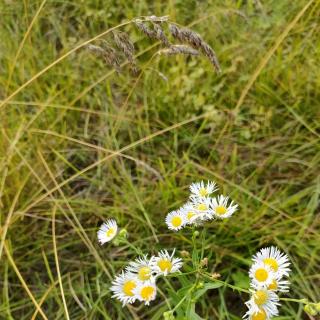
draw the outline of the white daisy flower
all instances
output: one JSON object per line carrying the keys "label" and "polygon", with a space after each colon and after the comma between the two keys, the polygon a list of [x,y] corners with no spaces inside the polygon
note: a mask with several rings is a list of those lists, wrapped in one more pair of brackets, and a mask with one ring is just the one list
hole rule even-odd
{"label": "white daisy flower", "polygon": [[205,197],[201,198],[195,197],[191,197],[192,204],[194,209],[198,215],[200,220],[205,220],[212,219],[213,217],[213,212],[211,208],[211,198]]}
{"label": "white daisy flower", "polygon": [[289,288],[290,282],[285,280],[275,279],[274,279],[271,284],[267,287],[270,290],[272,290],[276,292],[282,292],[284,293],[289,292]]}
{"label": "white daisy flower", "polygon": [[98,240],[100,243],[102,245],[107,242],[111,241],[116,235],[118,230],[118,227],[116,221],[113,219],[108,219],[107,221],[103,223],[97,233]]}
{"label": "white daisy flower", "polygon": [[183,228],[186,224],[186,218],[184,214],[181,210],[176,210],[178,211],[173,211],[169,213],[166,217],[165,221],[167,225],[170,230],[177,231]]}
{"label": "white daisy flower", "polygon": [[131,304],[135,302],[136,298],[136,297],[133,291],[138,285],[139,282],[135,274],[130,273],[126,272],[125,274],[122,270],[122,273],[117,276],[116,277],[112,283],[112,285],[110,289],[113,293],[113,294],[112,298],[116,298],[122,302],[123,306],[127,304]]}
{"label": "white daisy flower", "polygon": [[263,319],[268,319],[271,317],[278,315],[278,310],[277,306],[279,305],[279,298],[275,292],[271,290],[266,289],[261,287],[256,290],[252,291],[252,295],[249,301],[245,302],[249,310],[246,315],[249,316],[249,319],[258,319],[258,315]]}
{"label": "white daisy flower", "polygon": [[270,318],[263,308],[261,308],[256,312],[255,312],[251,309],[250,308],[246,314],[245,314],[243,318],[250,320],[269,320]]}
{"label": "white daisy flower", "polygon": [[209,181],[208,180],[206,184],[202,181],[197,183],[192,183],[190,186],[190,190],[193,196],[200,197],[207,197],[218,189],[215,182]]}
{"label": "white daisy flower", "polygon": [[142,301],[146,304],[144,305],[149,305],[150,301],[154,300],[156,297],[157,292],[157,288],[155,282],[151,280],[152,281],[148,280],[149,281],[141,282],[140,282],[138,286],[133,290],[135,295],[136,296],[138,300]]}
{"label": "white daisy flower", "polygon": [[153,278],[153,274],[152,269],[153,261],[155,257],[153,256],[149,259],[148,260],[147,256],[143,256],[138,258],[134,261],[131,261],[127,267],[126,266],[126,271],[135,274],[140,281],[145,281],[152,280]]}
{"label": "white daisy flower", "polygon": [[195,210],[194,205],[193,206],[192,202],[187,202],[185,205],[180,208],[180,210],[184,216],[186,221],[186,224],[197,224],[201,218],[201,215],[197,212],[199,211]]}
{"label": "white daisy flower", "polygon": [[270,266],[273,271],[276,272],[281,276],[289,276],[290,268],[289,269],[290,264],[288,256],[284,253],[280,251],[277,247],[271,246],[273,247],[269,247],[261,249],[257,254],[253,256],[253,261],[256,262],[262,262]]}
{"label": "white daisy flower", "polygon": [[212,199],[211,203],[211,207],[214,216],[221,219],[228,218],[233,215],[233,214],[237,209],[238,207],[239,206],[232,201],[228,204],[229,198],[222,195],[219,195],[219,196]]}
{"label": "white daisy flower", "polygon": [[[267,287],[268,290],[271,290],[275,292],[282,292],[284,293],[289,291],[289,288],[290,282],[285,280],[278,279],[274,279]],[[257,290],[258,287],[259,289],[259,285],[252,283],[251,282],[251,287],[256,290]]]}
{"label": "white daisy flower", "polygon": [[175,252],[175,248],[170,256],[167,250],[161,251],[159,252],[158,256],[154,258],[152,266],[152,268],[156,273],[158,275],[162,275],[166,276],[167,274],[177,272],[182,266],[182,259],[174,257]]}
{"label": "white daisy flower", "polygon": [[252,284],[258,286],[268,287],[273,281],[275,279],[279,279],[279,278],[278,274],[273,271],[270,266],[265,264],[261,262],[257,262],[252,265],[249,271],[249,276],[252,280]]}

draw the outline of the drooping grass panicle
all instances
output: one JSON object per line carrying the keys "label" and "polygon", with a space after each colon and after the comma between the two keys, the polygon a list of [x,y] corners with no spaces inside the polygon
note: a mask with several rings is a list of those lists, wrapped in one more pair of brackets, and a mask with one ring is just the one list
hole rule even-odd
{"label": "drooping grass panicle", "polygon": [[166,48],[164,48],[158,51],[158,54],[169,55],[175,55],[182,54],[187,55],[198,56],[199,54],[200,53],[196,50],[188,46],[184,45],[171,45],[170,47]]}
{"label": "drooping grass panicle", "polygon": [[100,46],[99,46],[91,44],[88,44],[87,47],[87,49],[94,53],[98,55],[103,55],[104,53],[103,47],[102,49]]}
{"label": "drooping grass panicle", "polygon": [[103,47],[95,45],[90,44],[87,46],[88,50],[89,50],[94,53],[98,56],[103,58],[106,64],[107,64],[115,68],[117,72],[120,72],[120,63],[119,56],[114,48],[105,41],[102,42],[104,43]]}
{"label": "drooping grass panicle", "polygon": [[158,22],[162,23],[163,22],[167,22],[169,20],[169,16],[168,15],[164,16],[160,16],[150,15],[152,16],[148,16],[144,17],[145,20],[153,22]]}
{"label": "drooping grass panicle", "polygon": [[135,55],[135,49],[134,45],[129,36],[126,32],[113,32],[113,35],[114,41],[116,45],[123,53],[129,62],[134,73],[136,73],[138,70],[137,64],[135,60],[134,53]]}
{"label": "drooping grass panicle", "polygon": [[116,44],[119,49],[121,49],[130,62],[132,62],[134,59],[134,54],[135,50],[133,42],[130,39],[128,34],[124,32],[113,32],[113,36]]}
{"label": "drooping grass panicle", "polygon": [[[133,19],[132,22],[140,31],[150,39],[160,41],[162,45],[162,49],[157,52],[160,55],[164,55],[168,56],[182,54],[192,56],[199,56],[201,53],[209,59],[217,72],[221,71],[217,57],[214,51],[202,38],[199,34],[188,28],[179,28],[176,24],[169,22],[169,16],[159,16],[152,15]],[[124,55],[129,63],[133,74],[137,74],[138,70],[137,64],[135,58],[135,47],[129,36],[126,32],[113,31],[113,46],[107,40],[99,40],[104,44],[100,46],[91,44],[87,46],[89,50],[93,52],[98,56],[103,58],[107,64],[113,66],[119,73],[121,70],[121,61]],[[168,38],[165,32],[168,28],[174,40],[178,40],[181,44],[171,43]]]}
{"label": "drooping grass panicle", "polygon": [[156,32],[149,27],[146,23],[139,19],[135,19],[134,22],[138,29],[144,33],[147,36],[152,39],[156,39]]}
{"label": "drooping grass panicle", "polygon": [[169,47],[171,45],[166,35],[165,34],[164,30],[162,28],[161,24],[158,22],[153,22],[153,27],[156,35],[156,39],[160,40],[164,46]]}
{"label": "drooping grass panicle", "polygon": [[185,43],[187,43],[195,49],[200,50],[202,51],[204,55],[208,58],[214,67],[217,72],[220,73],[221,71],[220,65],[217,58],[216,54],[209,44],[205,42],[199,34],[190,29],[186,28],[180,28],[176,25],[171,23],[169,25],[169,29],[173,37],[179,41]]}
{"label": "drooping grass panicle", "polygon": [[139,19],[137,19],[134,21],[139,30],[143,32],[145,35],[151,39],[159,40],[165,46],[170,46],[170,42],[166,36],[164,31],[161,26],[160,22],[156,21],[151,21],[152,29],[149,27],[148,22],[144,22]]}

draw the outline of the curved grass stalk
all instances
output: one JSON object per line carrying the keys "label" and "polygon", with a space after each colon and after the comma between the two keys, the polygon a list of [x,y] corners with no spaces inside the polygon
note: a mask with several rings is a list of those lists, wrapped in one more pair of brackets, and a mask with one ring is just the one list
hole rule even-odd
{"label": "curved grass stalk", "polygon": [[81,43],[61,56],[36,74],[23,84],[8,96],[0,103],[0,109],[6,105],[8,101],[9,101],[26,87],[41,76],[42,75],[53,67],[62,61],[73,53],[94,41],[110,33],[115,30],[132,23],[133,21],[134,20],[130,20],[125,22],[114,27],[110,28],[95,36]]}
{"label": "curved grass stalk", "polygon": [[43,0],[38,9],[31,22],[30,23],[28,28],[24,35],[24,36],[19,46],[16,54],[14,58],[11,66],[9,69],[9,74],[5,90],[5,94],[6,93],[11,83],[12,76],[19,56],[28,37],[31,32],[33,26],[41,12],[47,0]]}
{"label": "curved grass stalk", "polygon": [[60,289],[66,318],[68,319],[66,320],[70,320],[68,309],[66,301],[63,287],[60,270],[58,254],[56,239],[56,230],[55,225],[56,227],[55,221],[56,209],[57,211],[56,205],[53,209],[52,216],[52,234],[54,253],[55,261],[57,273],[59,284]]}
{"label": "curved grass stalk", "polygon": [[18,268],[15,263],[13,258],[11,255],[6,243],[4,245],[4,250],[5,248],[6,255],[16,274],[20,281],[23,287],[26,291],[28,295],[32,301],[38,311],[43,318],[43,319],[48,320],[47,316],[46,315],[34,297],[28,286],[25,281]]}
{"label": "curved grass stalk", "polygon": [[247,95],[255,82],[275,52],[279,47],[300,19],[314,2],[314,0],[310,0],[298,13],[295,17],[287,26],[283,32],[279,35],[274,44],[262,58],[256,69],[250,78],[243,90],[240,96],[236,105],[235,110],[236,114],[237,114]]}

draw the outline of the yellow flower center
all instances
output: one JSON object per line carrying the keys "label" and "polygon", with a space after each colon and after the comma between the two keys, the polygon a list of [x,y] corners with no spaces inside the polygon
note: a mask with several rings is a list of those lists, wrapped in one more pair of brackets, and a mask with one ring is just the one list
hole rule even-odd
{"label": "yellow flower center", "polygon": [[201,188],[199,191],[199,194],[203,197],[207,196],[208,194],[207,190],[205,188]]}
{"label": "yellow flower center", "polygon": [[169,272],[171,271],[172,265],[171,261],[166,259],[163,259],[158,261],[158,265],[161,271],[164,272],[166,271]]}
{"label": "yellow flower center", "polygon": [[187,219],[190,221],[191,220],[194,215],[195,217],[195,213],[191,211],[190,210],[187,214]]}
{"label": "yellow flower center", "polygon": [[155,290],[154,287],[150,286],[146,286],[142,288],[140,293],[143,300],[148,301],[152,298],[152,294],[153,295]]}
{"label": "yellow flower center", "polygon": [[141,267],[139,271],[138,272],[138,278],[143,281],[150,279],[151,275],[151,269],[149,267],[145,266],[146,267]]}
{"label": "yellow flower center", "polygon": [[257,313],[252,316],[251,320],[266,320],[267,318],[266,313],[262,308],[257,312],[259,313]]}
{"label": "yellow flower center", "polygon": [[115,231],[115,229],[114,228],[110,228],[106,233],[107,237],[109,237],[113,235]]}
{"label": "yellow flower center", "polygon": [[254,300],[257,305],[260,306],[266,303],[268,298],[268,295],[266,291],[259,290],[255,292],[254,296]]}
{"label": "yellow flower center", "polygon": [[259,282],[263,282],[267,280],[268,276],[268,272],[264,269],[260,268],[261,269],[257,269],[255,273],[255,277]]}
{"label": "yellow flower center", "polygon": [[125,295],[129,296],[133,296],[135,294],[131,291],[136,287],[136,283],[132,280],[128,280],[130,281],[125,282],[122,289]]}
{"label": "yellow flower center", "polygon": [[273,258],[267,258],[263,260],[263,262],[271,267],[275,272],[278,271],[278,265],[277,261]]}
{"label": "yellow flower center", "polygon": [[217,208],[216,206],[216,213],[219,215],[224,215],[227,211],[227,209],[226,208],[222,206],[218,206]]}
{"label": "yellow flower center", "polygon": [[269,290],[277,290],[278,286],[276,280],[273,280],[272,282],[268,287]]}
{"label": "yellow flower center", "polygon": [[206,211],[207,209],[207,208],[206,204],[202,203],[200,203],[197,208],[199,211]]}
{"label": "yellow flower center", "polygon": [[174,227],[178,227],[181,226],[182,222],[182,218],[178,216],[174,216],[171,221],[171,222]]}

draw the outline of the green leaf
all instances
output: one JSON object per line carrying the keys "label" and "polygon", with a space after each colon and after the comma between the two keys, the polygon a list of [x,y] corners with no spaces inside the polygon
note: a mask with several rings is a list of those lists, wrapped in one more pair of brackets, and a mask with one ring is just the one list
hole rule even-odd
{"label": "green leaf", "polygon": [[220,287],[224,285],[223,284],[218,282],[215,282],[211,283],[205,283],[203,287],[195,291],[194,296],[193,294],[193,299],[198,300],[202,295],[206,293],[207,290],[215,289]]}
{"label": "green leaf", "polygon": [[239,287],[240,288],[247,289],[249,286],[249,279],[247,275],[247,274],[244,273],[239,271],[233,272],[231,276],[234,282],[235,286]]}
{"label": "green leaf", "polygon": [[195,311],[195,303],[191,303],[190,306],[187,311],[186,315],[187,319],[198,320],[205,320],[205,319],[199,316]]}
{"label": "green leaf", "polygon": [[181,287],[183,288],[185,287],[189,287],[194,284],[193,283],[193,282],[190,281],[188,277],[182,274],[178,274],[177,277],[180,283],[181,283]]}

